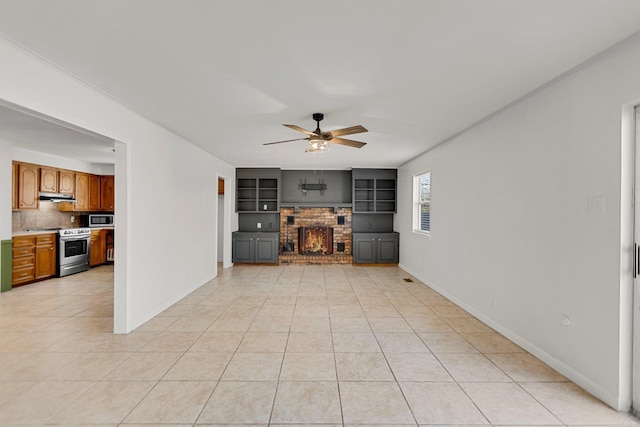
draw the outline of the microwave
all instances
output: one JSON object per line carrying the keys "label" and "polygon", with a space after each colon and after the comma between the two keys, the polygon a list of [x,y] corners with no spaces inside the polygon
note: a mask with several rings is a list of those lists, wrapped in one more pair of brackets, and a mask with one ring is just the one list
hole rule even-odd
{"label": "microwave", "polygon": [[115,227],[114,218],[114,214],[90,214],[88,217],[88,227]]}

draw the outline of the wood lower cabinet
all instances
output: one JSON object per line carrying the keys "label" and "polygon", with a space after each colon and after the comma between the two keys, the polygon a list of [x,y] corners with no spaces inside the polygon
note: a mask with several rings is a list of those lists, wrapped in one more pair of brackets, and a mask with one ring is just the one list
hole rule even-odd
{"label": "wood lower cabinet", "polygon": [[389,233],[353,233],[353,263],[376,264],[397,264],[399,261],[399,234],[395,232]]}
{"label": "wood lower cabinet", "polygon": [[57,272],[56,242],[57,234],[53,233],[38,235],[13,237],[12,286],[18,286],[38,280],[55,276]]}
{"label": "wood lower cabinet", "polygon": [[279,232],[234,232],[232,239],[232,261],[238,263],[278,263]]}
{"label": "wood lower cabinet", "polygon": [[105,230],[100,229],[98,230],[91,230],[91,236],[90,241],[89,260],[90,266],[93,267],[100,265],[105,264],[107,260],[106,257],[106,241]]}
{"label": "wood lower cabinet", "polygon": [[35,279],[37,280],[55,276],[57,267],[56,246],[56,234],[49,234],[45,235],[39,235],[35,237]]}

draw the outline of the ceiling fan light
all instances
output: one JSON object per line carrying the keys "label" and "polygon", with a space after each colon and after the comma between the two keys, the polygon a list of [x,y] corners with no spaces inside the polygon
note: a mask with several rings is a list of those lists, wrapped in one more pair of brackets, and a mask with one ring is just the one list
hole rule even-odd
{"label": "ceiling fan light", "polygon": [[329,147],[329,142],[325,140],[318,138],[316,139],[310,139],[309,142],[306,152],[324,152],[328,151]]}

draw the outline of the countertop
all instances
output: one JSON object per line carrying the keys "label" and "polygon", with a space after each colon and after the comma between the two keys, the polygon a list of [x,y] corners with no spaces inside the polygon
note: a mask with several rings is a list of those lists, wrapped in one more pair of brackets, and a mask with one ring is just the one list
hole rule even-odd
{"label": "countertop", "polygon": [[[58,234],[58,229],[53,230],[41,229],[32,229],[34,230],[18,231],[12,233],[12,237],[16,237],[36,235],[51,234]],[[91,227],[91,230],[115,230],[115,227]]]}

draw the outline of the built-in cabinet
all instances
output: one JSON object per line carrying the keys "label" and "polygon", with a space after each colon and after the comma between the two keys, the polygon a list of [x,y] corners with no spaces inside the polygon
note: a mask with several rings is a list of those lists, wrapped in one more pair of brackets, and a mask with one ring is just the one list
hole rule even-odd
{"label": "built-in cabinet", "polygon": [[352,169],[353,194],[353,213],[395,213],[397,209],[396,203],[397,175],[397,170],[393,169]]}
{"label": "built-in cabinet", "polygon": [[67,170],[64,170],[50,167],[40,166],[40,185],[39,187],[41,192],[68,194],[74,194],[75,186],[75,172]]}
{"label": "built-in cabinet", "polygon": [[26,163],[16,163],[17,173],[16,172],[17,180],[13,183],[17,194],[17,205],[16,209],[38,209],[39,205],[39,166]]}
{"label": "built-in cabinet", "polygon": [[56,243],[57,234],[47,234],[43,235],[39,235],[35,236],[35,280],[42,279],[54,276],[56,273],[57,266]]}
{"label": "built-in cabinet", "polygon": [[105,264],[107,260],[106,255],[106,230],[101,229],[91,230],[89,254],[89,261],[91,268],[99,265]]}
{"label": "built-in cabinet", "polygon": [[76,173],[75,188],[75,203],[61,201],[59,211],[79,211],[83,212],[108,211],[114,211],[114,175],[106,175],[102,176],[84,173]]}
{"label": "built-in cabinet", "polygon": [[240,168],[236,170],[236,212],[263,212],[270,213],[279,212],[279,197],[281,173],[280,169],[268,168]]}
{"label": "built-in cabinet", "polygon": [[57,235],[53,233],[14,237],[12,244],[13,257],[12,260],[12,286],[18,286],[38,280],[55,276],[57,267],[56,240]]}
{"label": "built-in cabinet", "polygon": [[279,232],[273,232],[254,233],[250,232],[234,232],[232,238],[232,261],[238,263],[277,263],[279,252]]}
{"label": "built-in cabinet", "polygon": [[100,210],[107,211],[114,211],[114,176],[110,175],[100,176],[101,189],[100,200]]}
{"label": "built-in cabinet", "polygon": [[76,211],[80,212],[103,211],[114,211],[115,206],[114,187],[114,175],[103,176],[20,162],[12,162],[12,210],[39,209],[39,202],[40,192],[68,194],[74,195],[76,202],[60,202],[59,211]]}
{"label": "built-in cabinet", "polygon": [[399,261],[399,234],[395,232],[389,233],[353,233],[353,262],[370,264],[381,263],[397,264]]}

